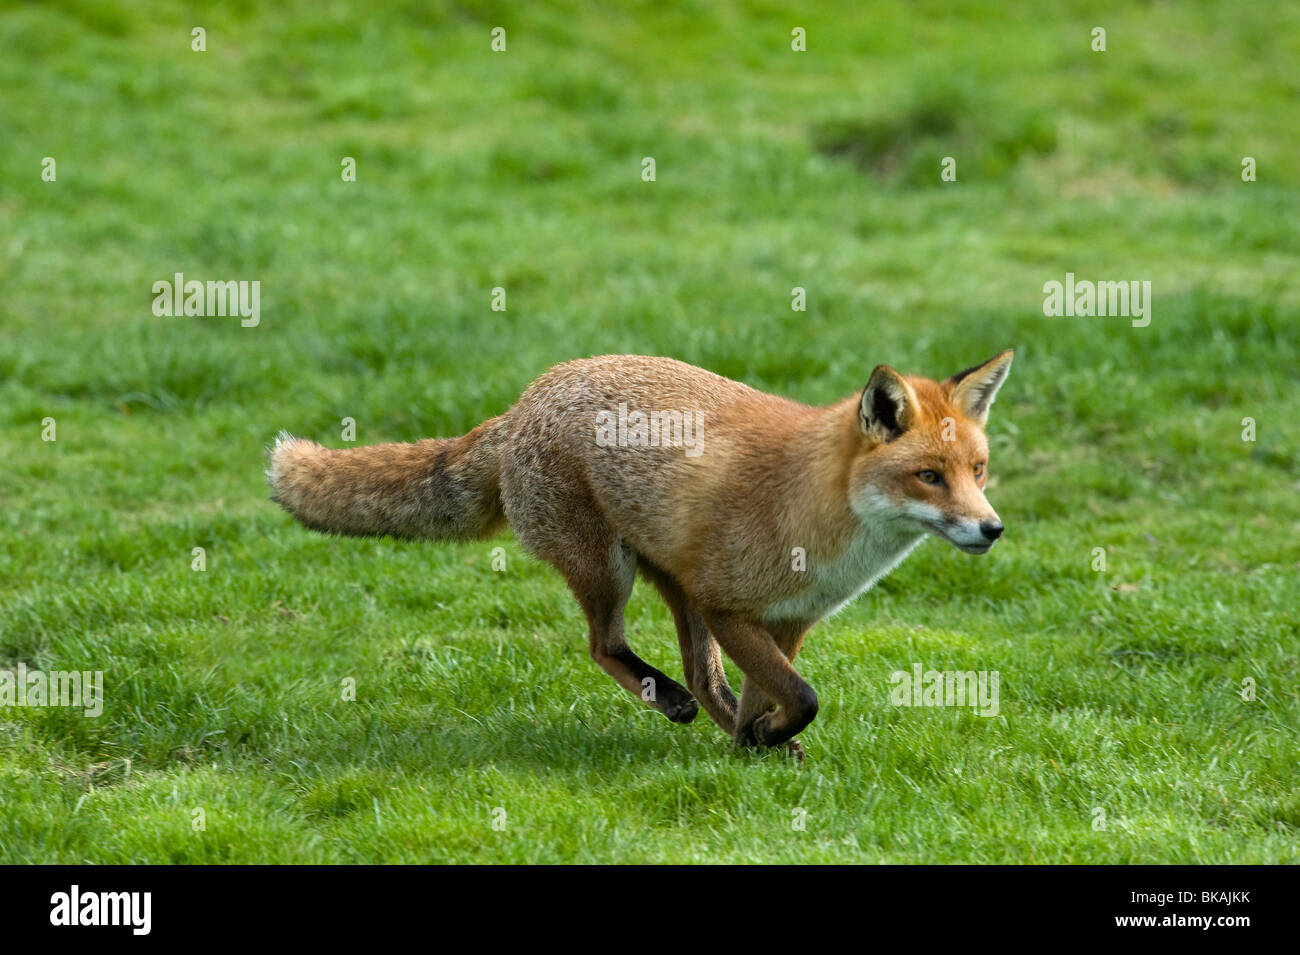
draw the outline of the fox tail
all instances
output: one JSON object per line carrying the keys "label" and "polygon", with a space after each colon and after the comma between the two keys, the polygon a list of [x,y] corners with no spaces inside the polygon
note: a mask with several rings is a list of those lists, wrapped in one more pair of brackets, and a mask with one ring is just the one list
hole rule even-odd
{"label": "fox tail", "polygon": [[390,536],[409,539],[461,540],[491,537],[505,522],[499,490],[500,457],[506,434],[506,415],[488,420],[462,437],[375,445],[336,450],[281,432],[269,454],[268,478],[274,500],[309,529],[352,536]]}

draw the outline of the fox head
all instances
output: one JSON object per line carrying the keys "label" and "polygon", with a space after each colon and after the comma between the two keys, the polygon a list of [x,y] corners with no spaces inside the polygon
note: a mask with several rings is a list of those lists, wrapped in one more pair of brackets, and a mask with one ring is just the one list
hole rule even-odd
{"label": "fox head", "polygon": [[940,382],[901,374],[884,364],[875,368],[860,398],[858,415],[861,443],[850,473],[850,491],[853,510],[868,524],[883,521],[900,522],[945,539],[966,553],[985,554],[1003,533],[1003,523],[984,496],[989,453],[984,430],[990,407],[1009,370],[1014,353],[1009,349],[983,363]]}

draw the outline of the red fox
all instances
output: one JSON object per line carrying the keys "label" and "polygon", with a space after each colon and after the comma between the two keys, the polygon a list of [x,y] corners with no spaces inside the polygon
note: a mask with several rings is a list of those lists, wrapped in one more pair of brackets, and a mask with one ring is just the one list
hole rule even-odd
{"label": "red fox", "polygon": [[[622,686],[681,724],[695,719],[699,704],[739,745],[782,746],[802,758],[795,736],[816,717],[819,697],[792,665],[810,627],[879,581],[930,533],[971,554],[987,553],[1005,529],[984,494],[988,453],[984,430],[990,407],[1010,368],[1012,350],[940,382],[877,366],[860,394],[817,408],[761,392],[688,364],[661,357],[605,356],[559,364],[536,380],[512,408],[460,437],[335,450],[282,433],[270,454],[268,476],[275,500],[308,528],[347,535],[456,540],[487,538],[509,524],[523,548],[559,569],[587,616],[591,657]],[[688,690],[639,658],[624,639],[624,612],[638,569],[657,587],[674,616]],[[739,703],[727,683],[720,653],[725,652],[745,675]]]}

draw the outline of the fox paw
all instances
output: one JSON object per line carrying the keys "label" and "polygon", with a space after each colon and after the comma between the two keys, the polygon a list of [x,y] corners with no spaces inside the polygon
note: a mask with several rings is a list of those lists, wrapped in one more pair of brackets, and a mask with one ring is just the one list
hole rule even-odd
{"label": "fox paw", "polygon": [[801,762],[804,758],[804,751],[798,740],[792,739],[783,742],[771,743],[765,739],[770,722],[771,714],[767,713],[760,717],[745,727],[738,729],[735,738],[735,745],[740,748],[774,748],[784,745],[787,755],[793,757]]}
{"label": "fox paw", "polygon": [[693,697],[685,696],[684,698],[675,700],[664,700],[661,710],[671,722],[686,724],[692,722],[698,714],[699,707],[697,702]]}

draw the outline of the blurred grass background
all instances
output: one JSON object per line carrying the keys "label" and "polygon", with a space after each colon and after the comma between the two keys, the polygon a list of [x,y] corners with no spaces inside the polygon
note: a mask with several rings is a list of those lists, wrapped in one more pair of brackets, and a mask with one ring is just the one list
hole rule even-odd
{"label": "blurred grass background", "polygon": [[[775,3],[227,3],[0,3],[0,451],[0,666],[104,669],[108,699],[100,720],[54,709],[0,710],[0,861],[1295,861],[1300,813],[1296,594],[1300,426],[1296,416],[1300,8],[1209,3],[1061,3],[1031,15],[996,3],[811,4],[796,14]],[[675,728],[622,693],[587,659],[581,614],[556,575],[505,540],[458,547],[324,539],[304,532],[266,501],[262,450],[280,427],[336,445],[346,415],[363,443],[461,433],[504,408],[548,365],[584,354],[667,354],[811,403],[856,391],[877,362],[942,377],[1007,347],[1018,359],[991,419],[993,502],[1009,527],[1006,543],[980,561],[930,542],[873,592],[814,631],[798,664],[824,701],[803,764],[734,755],[712,723]],[[1002,716],[890,707],[888,675],[912,665],[1001,671]],[[154,317],[151,284],[180,271],[190,278],[260,280],[262,320]],[[1153,320],[1043,317],[1043,284],[1069,272],[1088,280],[1151,280]],[[629,612],[630,642],[653,664],[678,673],[669,614],[642,586]],[[941,157],[956,158],[958,182],[940,182]],[[358,679],[358,702],[339,700],[343,677]],[[194,546],[207,548],[207,572],[189,570]],[[792,287],[807,288],[808,311],[791,311]],[[39,440],[44,417],[57,419],[58,442]],[[490,51],[494,26],[507,28],[507,52]],[[342,157],[357,159],[357,182],[340,180]],[[1257,160],[1258,182],[1241,181],[1242,157]],[[505,575],[489,568],[496,545],[509,554]],[[807,53],[790,50],[792,28],[807,30]],[[1094,547],[1107,548],[1108,572],[1090,569]],[[1091,51],[1093,27],[1107,29],[1107,52]],[[207,807],[208,830],[191,829],[192,808]],[[495,286],[507,289],[507,312],[489,308]],[[207,52],[191,51],[192,27],[205,28]],[[1257,421],[1258,441],[1241,441],[1243,417]],[[57,160],[57,182],[40,180],[45,156]],[[1258,681],[1258,701],[1240,700],[1245,677]],[[656,158],[657,181],[641,181],[644,156]]]}

